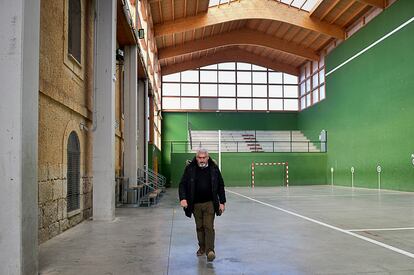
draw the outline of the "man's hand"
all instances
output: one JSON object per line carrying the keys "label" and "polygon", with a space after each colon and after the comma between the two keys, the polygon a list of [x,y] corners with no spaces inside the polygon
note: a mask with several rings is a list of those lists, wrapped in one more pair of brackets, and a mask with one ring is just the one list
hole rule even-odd
{"label": "man's hand", "polygon": [[221,213],[224,213],[225,209],[225,204],[220,204],[219,207]]}
{"label": "man's hand", "polygon": [[188,204],[186,199],[184,199],[180,201],[180,203],[181,207],[186,208],[188,207]]}

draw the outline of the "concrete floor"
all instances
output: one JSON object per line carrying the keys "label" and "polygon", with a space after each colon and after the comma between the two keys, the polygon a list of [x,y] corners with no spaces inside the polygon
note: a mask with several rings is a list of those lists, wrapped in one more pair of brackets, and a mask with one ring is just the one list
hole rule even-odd
{"label": "concrete floor", "polygon": [[226,188],[228,202],[224,216],[216,218],[216,261],[207,264],[205,257],[195,257],[197,247],[194,220],[186,217],[178,205],[177,189],[169,189],[157,206],[150,208],[121,208],[116,210],[116,220],[110,223],[87,221],[69,230],[40,246],[40,274],[50,275],[61,274],[124,274],[329,274],[414,274],[414,193],[360,189],[324,186],[273,188]]}

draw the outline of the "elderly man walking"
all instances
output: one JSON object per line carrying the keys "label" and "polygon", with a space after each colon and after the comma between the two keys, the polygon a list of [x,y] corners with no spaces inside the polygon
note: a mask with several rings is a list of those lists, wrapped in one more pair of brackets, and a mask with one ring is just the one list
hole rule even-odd
{"label": "elderly man walking", "polygon": [[199,247],[198,251],[196,252],[197,256],[207,255],[207,261],[212,261],[216,258],[214,247],[215,238],[214,221],[215,215],[219,216],[224,212],[225,208],[226,199],[223,179],[220,171],[218,167],[209,157],[208,151],[204,149],[199,149],[195,157],[187,167],[186,167],[179,186],[179,194],[180,204],[184,209],[186,216],[191,217],[192,213],[195,219],[197,235]]}

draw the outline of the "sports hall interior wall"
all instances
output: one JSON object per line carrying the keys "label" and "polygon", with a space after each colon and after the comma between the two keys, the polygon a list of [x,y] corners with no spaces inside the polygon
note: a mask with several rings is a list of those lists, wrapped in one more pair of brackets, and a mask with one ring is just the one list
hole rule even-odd
{"label": "sports hall interior wall", "polygon": [[[412,163],[414,128],[412,122],[414,111],[412,104],[414,100],[414,76],[413,71],[414,49],[414,23],[412,22],[403,28],[326,77],[326,99],[314,106],[299,113],[298,120],[299,129],[316,133],[323,129],[328,131],[327,171],[330,185],[330,168],[334,167],[334,185],[351,186],[351,167],[355,167],[354,185],[359,187],[378,188],[378,176],[376,168],[379,164],[382,168],[381,175],[381,188],[408,191],[414,191],[414,167]],[[328,55],[326,61],[326,73],[330,71],[357,53],[393,30],[414,16],[414,1],[400,0],[391,6]]]}
{"label": "sports hall interior wall", "polygon": [[[188,133],[187,124],[191,123],[192,130],[297,130],[297,113],[227,113],[223,112],[219,113],[193,113],[163,112],[162,151],[162,173],[166,176],[171,186],[178,186],[182,174],[185,166],[185,161],[194,157],[194,153],[171,153],[171,141],[186,141]],[[226,186],[250,186],[251,180],[251,165],[252,161],[264,162],[289,161],[289,177],[291,185],[316,184],[326,184],[326,155],[318,153],[301,154],[295,153],[222,153],[222,171]],[[264,168],[266,167],[257,167],[258,171],[256,185],[271,186],[282,185],[284,176],[282,167]],[[218,162],[218,155],[214,153],[210,155]],[[269,169],[275,173],[265,171],[265,169]],[[263,168],[264,173],[260,172]]]}

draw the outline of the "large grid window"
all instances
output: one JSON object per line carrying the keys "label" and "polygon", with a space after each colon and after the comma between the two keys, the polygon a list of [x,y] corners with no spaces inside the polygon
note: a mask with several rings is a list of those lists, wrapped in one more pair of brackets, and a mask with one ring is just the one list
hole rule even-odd
{"label": "large grid window", "polygon": [[191,111],[195,110],[212,111],[277,111],[299,111],[299,94],[298,77],[293,75],[274,71],[267,68],[246,63],[236,62],[228,62],[203,67],[196,69],[164,76],[162,80],[162,109],[168,111]]}
{"label": "large grid window", "polygon": [[326,98],[325,89],[325,69],[324,58],[323,55],[318,63],[318,61],[308,62],[301,67],[301,71],[299,83],[300,97],[299,95],[300,109],[301,110],[305,109],[321,101]]}

